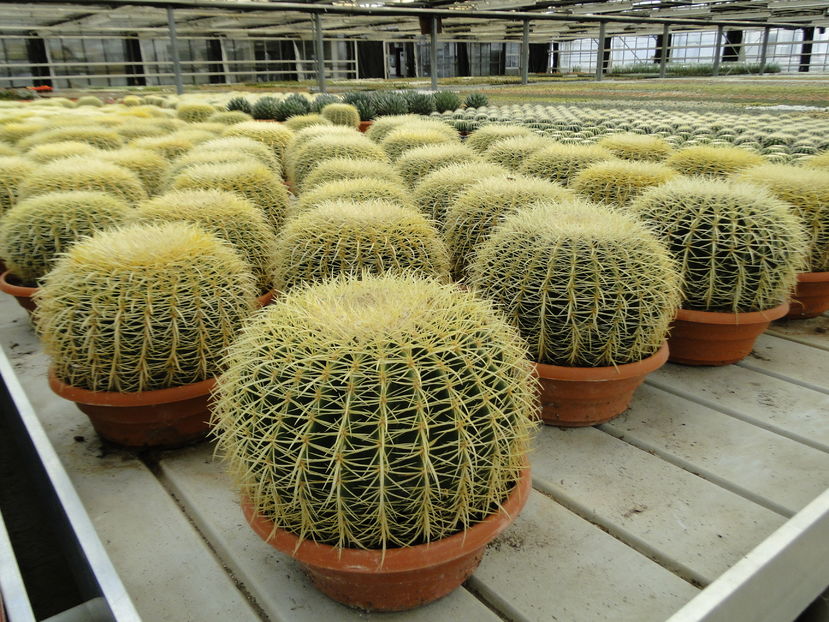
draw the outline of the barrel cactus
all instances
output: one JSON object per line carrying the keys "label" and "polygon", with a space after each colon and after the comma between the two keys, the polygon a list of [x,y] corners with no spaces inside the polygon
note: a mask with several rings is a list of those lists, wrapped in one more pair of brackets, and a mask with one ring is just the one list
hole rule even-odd
{"label": "barrel cactus", "polygon": [[206,123],[219,123],[225,125],[232,125],[243,122],[247,122],[252,120],[252,116],[242,111],[217,111],[206,119]]}
{"label": "barrel cactus", "polygon": [[133,209],[122,200],[106,193],[85,191],[68,191],[44,194],[20,201],[7,212],[0,223],[0,253],[12,274],[24,285],[35,287],[43,276],[51,269],[58,254],[65,251],[78,240],[97,231],[121,224]]}
{"label": "barrel cactus", "polygon": [[251,138],[239,136],[224,136],[203,142],[193,149],[188,155],[199,152],[216,151],[234,151],[258,161],[265,165],[277,175],[282,175],[282,165],[279,159],[268,146]]}
{"label": "barrel cactus", "polygon": [[665,160],[671,153],[671,146],[659,136],[628,133],[614,134],[606,136],[599,140],[598,145],[608,150],[617,157],[627,160],[638,161],[659,162]]}
{"label": "barrel cactus", "polygon": [[524,348],[516,334],[485,301],[433,280],[386,275],[355,281],[343,278],[290,293],[249,323],[227,355],[228,369],[220,379],[214,423],[219,450],[255,512],[301,538],[341,547],[381,549],[414,545],[438,540],[478,523],[506,500],[525,468],[535,412],[534,387]]}
{"label": "barrel cactus", "polygon": [[0,216],[6,212],[17,201],[19,185],[25,178],[31,174],[38,168],[37,164],[23,157],[10,156],[8,157],[0,157]]}
{"label": "barrel cactus", "polygon": [[297,132],[307,127],[316,126],[330,126],[334,124],[331,121],[317,113],[308,113],[310,114],[293,116],[285,121],[284,125],[294,131]]}
{"label": "barrel cactus", "polygon": [[321,115],[330,121],[335,125],[347,126],[357,128],[360,123],[360,115],[358,109],[350,104],[342,103],[332,103],[321,109]]}
{"label": "barrel cactus", "polygon": [[675,170],[663,164],[648,162],[635,162],[620,160],[610,160],[593,164],[584,169],[573,178],[569,186],[579,194],[593,202],[609,205],[624,206],[649,187],[660,185],[679,175]]}
{"label": "barrel cactus", "polygon": [[737,176],[736,180],[763,186],[777,198],[787,203],[805,225],[809,238],[809,256],[807,270],[815,272],[829,271],[829,171],[790,166],[770,164],[747,169]]}
{"label": "barrel cactus", "polygon": [[[568,186],[577,174],[593,164],[615,158],[611,152],[596,145],[576,145],[553,143],[531,154],[519,168],[521,173],[556,182]],[[509,141],[500,141],[495,147],[506,143]]]}
{"label": "barrel cactus", "polygon": [[342,179],[319,185],[314,188],[303,193],[299,198],[295,207],[295,213],[299,213],[329,201],[342,199],[359,202],[374,200],[381,200],[397,204],[403,207],[413,208],[410,195],[403,186],[386,180],[371,178],[357,178],[355,179]]}
{"label": "barrel cactus", "polygon": [[284,220],[289,205],[289,194],[281,180],[262,164],[248,160],[193,166],[181,171],[170,186],[170,190],[202,190],[211,189],[232,192],[246,199],[262,210],[266,219],[274,231],[278,231]]}
{"label": "barrel cactus", "polygon": [[343,102],[354,106],[358,111],[361,122],[372,121],[376,116],[376,112],[371,97],[367,93],[359,92],[351,92],[343,95]]}
{"label": "barrel cactus", "polygon": [[564,204],[541,202],[530,208],[510,214],[479,249],[470,268],[469,282],[481,296],[495,301],[529,344],[532,358],[537,362],[563,366],[594,367],[630,363],[649,357],[661,347],[679,303],[680,279],[673,260],[663,245],[635,218],[592,204],[578,201]]}
{"label": "barrel cactus", "polygon": [[154,222],[158,223],[183,221],[195,224],[234,246],[247,262],[254,276],[259,294],[271,290],[272,257],[276,240],[275,234],[264,218],[262,211],[246,200],[232,193],[215,190],[192,190],[167,193],[139,205],[131,216],[131,221],[143,223]]}
{"label": "barrel cactus", "polygon": [[[204,141],[194,140],[192,136],[179,131],[171,133],[159,136],[149,136],[137,138],[130,142],[128,146],[154,151],[171,161],[182,155],[194,147],[199,142]],[[215,136],[210,134],[203,138],[207,140]]]}
{"label": "barrel cactus", "polygon": [[176,108],[176,117],[188,123],[193,123],[205,121],[216,112],[216,108],[207,103],[195,102],[187,103],[183,102],[178,104]]}
{"label": "barrel cactus", "polygon": [[382,162],[387,160],[386,155],[381,148],[361,134],[355,132],[351,135],[325,135],[310,140],[297,149],[296,153],[288,160],[288,178],[298,190],[302,190],[304,181],[310,172],[322,162],[331,158],[340,157],[349,157],[365,159],[371,159]]}
{"label": "barrel cactus", "polygon": [[37,295],[37,328],[58,379],[72,386],[94,391],[134,392],[160,389],[202,381],[220,373],[222,356],[255,306],[255,287],[249,269],[234,249],[193,224],[177,223],[133,225],[96,234],[73,245],[45,278]]}
{"label": "barrel cactus", "polygon": [[453,142],[452,138],[445,133],[433,128],[419,124],[412,123],[402,125],[389,133],[381,142],[381,146],[392,162],[396,162],[403,154],[412,149],[424,146]]}
{"label": "barrel cactus", "polygon": [[807,159],[804,163],[804,166],[815,169],[829,170],[829,150],[824,152]]}
{"label": "barrel cactus", "polygon": [[402,187],[403,181],[398,172],[388,162],[348,157],[328,159],[313,169],[306,178],[303,187],[305,192],[310,192],[313,188],[331,182],[349,179],[368,178],[379,179],[391,182]]}
{"label": "barrel cactus", "polygon": [[372,125],[366,132],[366,136],[377,143],[381,143],[390,132],[406,123],[420,121],[420,116],[399,113],[386,116],[381,116],[383,113],[378,112],[378,117]]}
{"label": "barrel cactus", "polygon": [[249,155],[241,151],[235,150],[193,150],[177,158],[169,166],[162,182],[162,190],[171,187],[176,177],[183,171],[194,166],[199,166],[209,164],[220,164],[240,162],[245,162],[262,164]]}
{"label": "barrel cactus", "polygon": [[468,136],[466,144],[477,152],[482,154],[497,141],[518,136],[527,136],[532,135],[532,131],[526,127],[515,125],[494,125],[483,126]]}
{"label": "barrel cactus", "polygon": [[99,98],[95,96],[90,95],[86,95],[81,97],[77,99],[77,107],[85,106],[100,107],[104,105],[103,101]]}
{"label": "barrel cactus", "polygon": [[459,195],[471,186],[488,177],[504,177],[510,172],[498,165],[486,163],[473,163],[471,164],[452,164],[432,172],[425,176],[416,186],[414,192],[414,200],[419,210],[436,223],[441,229],[444,223],[446,212]]}
{"label": "barrel cactus", "polygon": [[271,148],[276,156],[281,160],[283,159],[286,146],[290,143],[295,133],[289,128],[281,124],[271,123],[259,123],[252,121],[232,125],[223,132],[223,136],[238,136],[250,138],[266,145]]}
{"label": "barrel cactus", "polygon": [[759,311],[775,307],[786,300],[805,261],[807,243],[803,226],[787,205],[758,186],[701,178],[681,178],[646,191],[630,205],[631,212],[641,219],[663,240],[680,266],[683,282],[684,309],[730,312]]}
{"label": "barrel cactus", "polygon": [[326,93],[322,93],[315,96],[314,98],[310,103],[310,113],[318,114],[328,105],[334,103],[340,103],[343,101],[338,96]]}
{"label": "barrel cactus", "polygon": [[684,148],[672,154],[665,163],[679,172],[686,175],[702,175],[723,178],[747,168],[759,165],[764,163],[764,158],[757,153],[737,147],[700,145]]}
{"label": "barrel cactus", "polygon": [[310,111],[310,102],[304,97],[297,92],[288,96],[277,104],[276,111],[276,120],[283,121],[293,116],[308,114]]}
{"label": "barrel cactus", "polygon": [[123,143],[123,139],[116,131],[97,126],[70,126],[51,129],[35,133],[19,141],[17,145],[20,149],[27,150],[35,146],[69,141],[86,143],[98,149],[118,149]]}
{"label": "barrel cactus", "polygon": [[159,154],[153,151],[136,148],[127,147],[117,150],[98,152],[97,158],[117,165],[135,173],[142,183],[148,195],[152,196],[160,192],[170,165],[169,161]]}
{"label": "barrel cactus", "polygon": [[474,164],[482,161],[482,157],[465,145],[454,142],[446,142],[414,148],[403,153],[396,161],[397,168],[409,188],[414,188],[418,182],[431,172],[452,164],[470,163]]}
{"label": "barrel cactus", "polygon": [[92,160],[82,157],[74,157],[59,160],[40,166],[22,180],[18,187],[18,195],[20,199],[60,191],[83,190],[106,192],[133,205],[147,198],[147,194],[138,176],[128,169],[100,160]]}
{"label": "barrel cactus", "polygon": [[254,119],[259,120],[276,120],[279,115],[279,108],[280,100],[271,96],[265,96],[258,99],[251,107],[251,114]]}
{"label": "barrel cactus", "polygon": [[42,164],[63,158],[76,156],[99,157],[103,154],[108,152],[98,149],[86,142],[72,141],[66,141],[64,142],[49,143],[33,147],[26,152],[26,157],[37,163]]}
{"label": "barrel cactus", "polygon": [[390,202],[378,200],[362,202],[339,200],[322,204],[289,220],[280,234],[275,255],[275,288],[284,291],[303,284],[318,282],[346,273],[357,274],[414,271],[421,275],[448,281],[448,262],[446,250],[436,231],[423,216],[415,211]]}
{"label": "barrel cactus", "polygon": [[576,197],[572,192],[555,183],[517,175],[504,177],[492,177],[484,179],[469,187],[451,204],[445,216],[444,235],[450,254],[452,276],[457,280],[465,280],[468,265],[474,252],[506,215],[513,211],[531,206],[536,202],[545,200],[556,203],[572,201]]}
{"label": "barrel cactus", "polygon": [[[532,135],[520,136],[499,140],[492,144],[483,154],[484,158],[488,161],[500,165],[513,172],[519,172],[524,163],[533,155],[554,143],[548,138],[533,134]],[[551,181],[560,181],[555,179]]]}

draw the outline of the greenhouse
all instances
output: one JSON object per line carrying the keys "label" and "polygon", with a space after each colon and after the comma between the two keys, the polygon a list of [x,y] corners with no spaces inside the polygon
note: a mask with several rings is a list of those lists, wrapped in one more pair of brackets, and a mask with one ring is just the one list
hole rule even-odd
{"label": "greenhouse", "polygon": [[0,2],[0,620],[14,622],[300,622],[376,620],[386,622],[827,622],[829,609],[829,9],[825,0],[422,0],[288,2],[261,0],[97,0]]}

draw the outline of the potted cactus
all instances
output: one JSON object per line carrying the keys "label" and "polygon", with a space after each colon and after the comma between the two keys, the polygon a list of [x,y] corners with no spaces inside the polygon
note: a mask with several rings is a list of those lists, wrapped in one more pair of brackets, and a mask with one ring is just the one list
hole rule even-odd
{"label": "potted cactus", "polygon": [[590,203],[575,201],[560,203],[543,201],[507,216],[503,222],[479,248],[469,269],[469,284],[483,296],[496,302],[529,344],[539,380],[543,422],[559,426],[587,426],[603,423],[623,412],[646,374],[666,363],[668,351],[664,338],[679,301],[679,275],[665,247],[642,225],[633,218]]}
{"label": "potted cactus", "polygon": [[487,544],[520,512],[530,490],[527,450],[535,411],[531,371],[521,339],[485,301],[434,280],[388,274],[355,280],[343,277],[291,292],[249,322],[229,351],[227,369],[220,379],[213,423],[219,447],[242,491],[243,509],[250,525],[269,544],[300,561],[318,589],[337,601],[365,610],[404,610],[433,601],[458,587],[476,568]]}
{"label": "potted cactus", "polygon": [[758,186],[732,183],[705,178],[677,179],[646,191],[630,207],[631,211],[653,229],[665,243],[681,267],[683,282],[683,302],[672,328],[670,341],[671,361],[692,365],[726,365],[740,360],[749,354],[758,335],[764,331],[772,320],[782,317],[788,310],[788,295],[805,260],[806,238],[802,225],[785,204]]}
{"label": "potted cactus", "polygon": [[77,403],[101,437],[118,444],[135,447],[180,445],[203,438],[208,429],[208,397],[220,368],[221,357],[255,304],[255,287],[252,273],[233,247],[190,223],[176,223],[133,225],[98,233],[75,244],[55,263],[35,297],[38,307],[34,317],[47,354],[53,359],[48,384],[58,395]]}

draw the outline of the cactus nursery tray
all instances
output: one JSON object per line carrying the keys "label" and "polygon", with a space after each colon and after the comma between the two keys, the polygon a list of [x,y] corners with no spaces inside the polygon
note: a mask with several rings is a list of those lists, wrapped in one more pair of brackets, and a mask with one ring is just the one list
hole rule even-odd
{"label": "cactus nursery tray", "polygon": [[0,345],[7,360],[3,380],[21,388],[17,398],[31,404],[58,455],[139,615],[147,622],[301,621],[381,619],[391,621],[550,621],[791,621],[829,584],[829,399],[829,316],[777,324],[757,341],[754,352],[741,363],[720,368],[692,368],[669,364],[648,378],[626,413],[603,426],[579,429],[542,428],[531,456],[534,488],[526,508],[511,527],[490,545],[480,567],[461,589],[423,608],[397,614],[370,615],[345,608],[316,591],[293,560],[273,550],[244,521],[237,494],[208,442],[175,451],[135,453],[100,443],[87,418],[71,403],[56,397],[47,387],[48,364],[23,310],[9,297],[1,298]]}

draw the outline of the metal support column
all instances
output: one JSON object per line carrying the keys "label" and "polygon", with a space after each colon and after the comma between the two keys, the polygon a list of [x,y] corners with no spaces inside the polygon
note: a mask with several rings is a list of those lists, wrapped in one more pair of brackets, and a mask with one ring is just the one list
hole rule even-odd
{"label": "metal support column", "polygon": [[722,58],[722,40],[724,28],[722,24],[717,27],[717,32],[715,46],[712,74],[714,76],[719,75],[719,71]]}
{"label": "metal support column", "polygon": [[669,24],[663,24],[662,41],[662,45],[660,51],[660,57],[659,78],[665,78],[667,73],[668,49],[670,44],[669,39],[670,35]]}
{"label": "metal support column", "polygon": [[437,40],[438,18],[432,17],[431,21],[430,40],[430,67],[431,89],[436,91],[438,88],[438,79]]}
{"label": "metal support column", "polygon": [[314,13],[314,28],[315,46],[316,68],[318,86],[321,93],[327,92],[325,76],[325,59],[324,54],[323,31],[320,13]]}
{"label": "metal support column", "polygon": [[529,30],[530,24],[529,20],[523,20],[523,31],[521,53],[521,84],[528,85],[529,63]]}
{"label": "metal support column", "polygon": [[181,69],[181,65],[177,40],[177,35],[173,8],[168,5],[167,10],[168,27],[171,45],[171,54],[173,65],[176,92],[179,96],[184,92]]}
{"label": "metal support column", "polygon": [[766,66],[770,31],[770,27],[766,26],[764,29],[763,34],[761,48],[760,64],[759,73],[761,76],[765,71]]}
{"label": "metal support column", "polygon": [[596,61],[596,69],[595,78],[597,81],[601,81],[603,77],[604,48],[604,44],[606,35],[606,22],[602,21],[599,25],[599,30]]}

